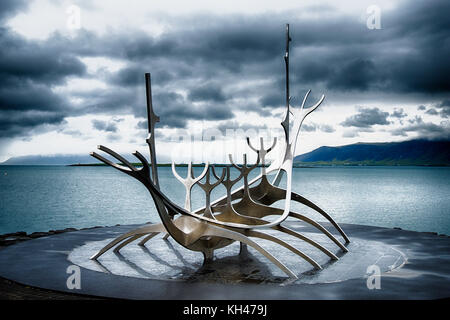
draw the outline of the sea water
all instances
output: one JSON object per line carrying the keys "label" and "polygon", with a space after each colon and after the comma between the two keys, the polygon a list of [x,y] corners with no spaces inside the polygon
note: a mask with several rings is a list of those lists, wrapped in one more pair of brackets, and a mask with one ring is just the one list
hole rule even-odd
{"label": "sea water", "polygon": [[[54,230],[70,227],[79,228],[97,226],[109,226],[117,224],[130,224],[160,221],[150,195],[142,184],[130,177],[109,167],[26,166],[0,166],[0,234],[21,231],[29,232]],[[331,215],[337,222],[401,228],[410,230],[438,232],[450,235],[450,168],[440,167],[318,167],[314,168],[294,168],[292,189],[315,203]],[[184,186],[173,177],[170,167],[158,167],[162,191],[173,201],[181,206],[184,205],[185,193]],[[292,203],[292,209],[320,221],[325,221],[320,215],[300,204]],[[201,207],[204,201],[201,189],[197,187],[193,190],[192,208]],[[212,193],[216,197],[224,194],[224,188],[220,187]],[[181,176],[186,175],[186,167],[178,169]],[[195,174],[199,174],[202,168],[195,168]],[[254,177],[260,170],[256,169],[252,173]]]}

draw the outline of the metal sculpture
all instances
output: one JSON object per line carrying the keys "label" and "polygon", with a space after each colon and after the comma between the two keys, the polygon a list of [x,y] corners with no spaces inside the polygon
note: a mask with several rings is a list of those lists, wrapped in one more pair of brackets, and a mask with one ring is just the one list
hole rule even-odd
{"label": "metal sculpture", "polygon": [[[313,259],[298,249],[278,238],[263,232],[264,229],[271,229],[300,239],[320,250],[334,260],[339,260],[336,255],[315,241],[282,225],[289,216],[303,221],[316,228],[334,242],[342,251],[347,252],[346,246],[317,221],[290,210],[291,201],[296,201],[313,209],[329,221],[343,237],[345,244],[350,242],[347,235],[329,215],[315,204],[291,190],[293,158],[300,128],[304,119],[320,105],[324,99],[323,95],[316,104],[309,108],[304,107],[310,91],[307,92],[299,109],[293,108],[290,103],[289,86],[289,25],[286,24],[286,52],[284,57],[286,69],[286,112],[282,123],[286,143],[284,151],[266,168],[266,155],[273,150],[277,142],[276,138],[269,149],[265,149],[262,137],[259,148],[254,147],[248,137],[247,142],[249,146],[257,155],[256,164],[247,166],[247,155],[244,155],[242,166],[237,166],[229,154],[230,166],[223,168],[220,178],[216,173],[215,167],[207,162],[202,173],[195,179],[191,163],[188,164],[188,173],[185,179],[181,178],[176,171],[174,162],[172,165],[173,174],[185,186],[186,192],[184,209],[174,203],[160,190],[157,169],[154,133],[155,123],[160,120],[153,111],[151,91],[150,73],[145,75],[146,83],[148,126],[149,134],[146,140],[150,153],[150,166],[144,156],[137,151],[132,154],[142,163],[142,168],[137,168],[120,155],[101,145],[98,149],[112,156],[122,164],[117,164],[94,152],[91,155],[114,168],[131,176],[139,181],[147,188],[155,203],[162,223],[145,225],[122,235],[110,242],[90,259],[97,259],[114,246],[116,251],[135,240],[143,238],[138,245],[143,245],[159,233],[166,233],[165,238],[170,235],[175,241],[188,249],[202,252],[206,261],[212,259],[214,250],[227,246],[236,241],[240,242],[242,251],[247,245],[257,250],[292,278],[296,279],[297,275],[288,268],[280,261],[250,238],[256,238],[268,240],[284,247],[308,262],[316,269],[321,269],[320,265]],[[191,190],[194,185],[198,185],[205,193],[205,207],[191,211]],[[214,201],[211,200],[211,193],[220,183],[226,188],[226,195]],[[261,172],[257,177],[250,181],[247,175],[260,164]],[[284,209],[276,208],[270,205],[280,200],[284,200]],[[241,173],[237,178],[231,179],[231,166]],[[286,175],[286,189],[279,187],[282,176]],[[244,185],[232,192],[232,187],[242,179]],[[274,221],[268,221],[263,218],[270,215],[278,215]],[[267,175],[272,172],[276,172],[275,178],[270,182]],[[292,128],[290,126],[290,114],[294,117]],[[211,183],[212,175],[217,180]]]}

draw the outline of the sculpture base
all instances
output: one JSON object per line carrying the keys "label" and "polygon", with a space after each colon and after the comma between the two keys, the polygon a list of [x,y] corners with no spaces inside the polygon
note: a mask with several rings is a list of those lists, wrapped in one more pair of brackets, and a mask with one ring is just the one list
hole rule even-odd
{"label": "sculpture base", "polygon": [[[213,261],[203,265],[203,257],[201,253],[187,250],[170,238],[164,241],[160,234],[141,247],[138,240],[121,249],[120,253],[108,252],[96,261],[89,260],[90,256],[113,238],[136,227],[136,225],[109,227],[65,233],[23,242],[0,250],[0,276],[31,286],[62,291],[109,297],[140,299],[371,299],[406,299],[450,297],[450,273],[447,267],[450,257],[444,254],[450,251],[450,238],[431,234],[384,228],[345,224],[341,225],[352,241],[348,246],[349,252],[344,254],[338,247],[321,234],[297,222],[286,222],[287,226],[316,240],[336,254],[341,259],[334,261],[307,243],[285,236],[293,246],[314,258],[324,269],[319,271],[313,270],[308,263],[284,248],[263,240],[257,240],[259,244],[271,252],[300,277],[292,283],[282,272],[263,256],[251,248],[244,254],[239,254],[239,243],[217,250]],[[79,265],[81,272],[80,283],[82,289],[68,289],[67,284],[68,275],[67,268],[71,265]],[[381,289],[369,289],[366,283],[370,265],[376,265],[381,272]],[[327,229],[332,230],[325,222]]]}

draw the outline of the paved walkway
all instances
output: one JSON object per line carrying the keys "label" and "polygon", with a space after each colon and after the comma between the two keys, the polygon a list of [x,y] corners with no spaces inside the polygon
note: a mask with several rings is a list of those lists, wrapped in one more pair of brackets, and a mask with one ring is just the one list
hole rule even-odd
{"label": "paved walkway", "polygon": [[[88,294],[93,296],[138,299],[428,299],[450,297],[450,237],[431,234],[391,229],[347,224],[341,225],[353,242],[348,247],[353,254],[340,254],[341,260],[326,266],[324,270],[314,276],[306,276],[295,282],[288,284],[275,281],[241,281],[212,281],[218,277],[206,276],[195,270],[187,277],[180,276],[170,280],[157,273],[150,276],[124,276],[123,269],[96,271],[81,264],[81,289],[71,289],[67,288],[67,268],[75,263],[68,258],[76,249],[86,248],[111,238],[137,226],[117,226],[76,231],[56,234],[22,242],[0,249],[0,276],[15,282],[0,284],[8,290],[8,285],[19,286],[16,282],[29,286],[59,291],[49,293],[48,298],[63,299],[72,297],[71,293]],[[351,261],[351,265],[359,265],[358,272],[373,263],[371,257],[382,256],[376,262],[382,266],[381,289],[368,290],[367,285],[367,276],[359,273],[355,278],[353,270],[349,275],[342,276],[343,271],[336,275],[342,281],[334,282],[324,281],[327,269],[336,268]],[[128,268],[134,264],[136,270],[142,269],[139,264],[142,259],[133,260],[132,247],[124,253]],[[28,298],[29,292],[18,291],[15,295],[14,288],[10,294],[6,293],[6,298]],[[374,252],[366,252],[356,245],[367,242],[373,244],[368,250]],[[46,290],[38,289],[30,289],[38,293],[34,296],[45,298]],[[293,223],[289,227],[304,232],[313,232]],[[387,247],[398,253],[398,260],[394,253],[384,254]],[[189,267],[195,266],[197,261],[187,259]],[[219,257],[217,263],[226,262],[227,257]],[[258,263],[259,257],[255,254],[252,259]],[[267,261],[262,261],[264,265],[271,264]],[[267,272],[273,274],[272,270],[268,267]]]}

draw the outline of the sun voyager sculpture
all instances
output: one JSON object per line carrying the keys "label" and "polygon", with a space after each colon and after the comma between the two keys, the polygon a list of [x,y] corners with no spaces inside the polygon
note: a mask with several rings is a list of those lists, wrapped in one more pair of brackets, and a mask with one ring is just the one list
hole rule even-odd
{"label": "sun voyager sculpture", "polygon": [[[337,223],[324,211],[312,202],[291,190],[293,161],[299,133],[303,120],[324,101],[324,94],[312,107],[304,108],[310,91],[306,93],[300,108],[295,108],[290,105],[289,83],[289,46],[291,39],[289,33],[289,24],[286,24],[286,52],[284,56],[286,71],[286,111],[281,125],[284,131],[285,147],[267,168],[266,163],[266,155],[274,149],[277,139],[273,141],[272,146],[266,149],[262,137],[258,147],[247,138],[248,145],[257,155],[256,163],[248,166],[246,154],[241,166],[237,165],[229,154],[230,164],[218,172],[214,165],[206,163],[203,171],[197,178],[193,174],[192,163],[188,163],[188,174],[186,178],[180,177],[176,171],[174,162],[172,162],[172,170],[176,178],[185,185],[186,193],[184,208],[180,207],[161,191],[158,178],[155,143],[155,124],[160,121],[153,111],[150,77],[149,73],[145,73],[148,123],[148,136],[146,140],[149,147],[150,164],[142,154],[136,151],[132,154],[143,164],[137,167],[109,148],[99,145],[98,149],[117,159],[120,163],[115,163],[94,152],[90,154],[106,164],[140,181],[148,190],[156,206],[161,223],[147,224],[120,236],[110,242],[90,259],[96,259],[112,248],[117,251],[136,240],[141,239],[138,245],[142,246],[157,234],[164,234],[166,239],[170,237],[187,249],[203,253],[205,262],[213,258],[214,250],[225,247],[236,241],[240,243],[241,252],[249,246],[255,249],[277,266],[292,279],[297,279],[297,274],[252,239],[257,238],[267,240],[284,247],[305,260],[316,269],[323,269],[314,259],[281,239],[263,232],[269,229],[295,237],[309,243],[333,260],[339,259],[335,254],[314,240],[283,225],[289,216],[312,226],[329,238],[344,252],[348,251],[346,245],[351,241]],[[312,219],[291,210],[291,201],[295,201],[314,210],[331,223],[344,239],[345,243],[341,242],[321,224]],[[191,191],[195,184],[199,186],[205,193],[205,207],[193,211],[191,207]],[[226,188],[226,195],[216,200],[211,200],[211,193],[220,183]],[[260,174],[254,179],[249,180],[249,173],[260,166]],[[239,177],[232,179],[230,171],[232,167],[239,171]],[[280,200],[284,200],[284,209],[278,208],[271,205]],[[279,186],[284,174],[286,178],[286,189]],[[277,216],[273,221],[264,220],[268,216]],[[243,184],[232,192],[232,188],[239,182]],[[268,174],[275,173],[274,178],[270,182]]]}

